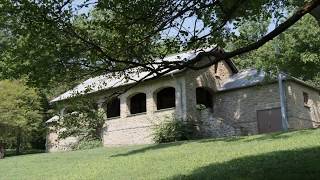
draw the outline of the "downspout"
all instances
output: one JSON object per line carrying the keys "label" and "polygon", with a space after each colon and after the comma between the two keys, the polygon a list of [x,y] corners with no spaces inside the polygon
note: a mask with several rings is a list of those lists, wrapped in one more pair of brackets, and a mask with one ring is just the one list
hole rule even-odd
{"label": "downspout", "polygon": [[286,77],[285,75],[280,72],[279,72],[278,76],[279,88],[280,101],[281,111],[282,127],[284,131],[287,131],[288,129],[288,124],[287,111],[287,107],[285,90],[285,86],[284,81]]}

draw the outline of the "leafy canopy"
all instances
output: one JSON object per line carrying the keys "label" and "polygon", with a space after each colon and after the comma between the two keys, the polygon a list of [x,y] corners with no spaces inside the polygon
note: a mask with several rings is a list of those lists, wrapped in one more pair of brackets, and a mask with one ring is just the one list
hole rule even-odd
{"label": "leafy canopy", "polygon": [[[241,68],[261,68],[268,72],[274,73],[280,70],[296,77],[306,80],[308,80],[316,86],[320,87],[320,53],[319,49],[320,37],[319,38],[320,29],[316,20],[311,15],[307,15],[303,19],[293,26],[288,29],[287,31],[257,50],[240,56],[234,59]],[[255,39],[255,37],[262,36],[267,30],[268,21],[263,21],[258,25],[251,21],[249,21],[239,28],[240,36],[244,38],[235,40],[229,48],[237,48]]]}
{"label": "leafy canopy", "polygon": [[26,135],[34,130],[36,130],[40,127],[42,122],[41,107],[41,100],[38,95],[36,90],[32,88],[28,88],[22,81],[13,81],[5,80],[0,82],[0,140],[6,141],[11,137],[15,137],[18,130],[23,132]]}
{"label": "leafy canopy", "polygon": [[[279,26],[271,36],[260,37],[261,41],[255,37],[252,45],[244,45],[244,49],[224,54],[218,60],[225,58],[230,58],[257,48],[284,31],[319,4],[319,0],[308,1],[286,0],[281,1],[275,0],[232,0],[228,1],[210,0],[140,0],[136,1],[124,0],[111,0],[103,1],[87,0],[83,1],[67,0],[51,1],[3,0],[0,5],[0,32],[2,39],[0,43],[4,48],[0,50],[0,66],[2,78],[16,78],[27,75],[29,82],[42,87],[47,87],[54,82],[65,81],[74,81],[90,76],[107,73],[113,73],[128,76],[128,72],[150,71],[150,75],[160,76],[167,72],[187,67],[196,69],[193,62],[154,62],[155,57],[161,58],[172,52],[211,46],[215,44],[222,47],[233,38],[237,37],[236,33],[239,27],[249,19],[257,23],[261,23],[257,19],[261,16],[264,20],[273,17],[277,19],[284,18],[284,26]],[[295,9],[291,19],[286,12],[288,8]],[[297,11],[297,7],[303,7]]]}

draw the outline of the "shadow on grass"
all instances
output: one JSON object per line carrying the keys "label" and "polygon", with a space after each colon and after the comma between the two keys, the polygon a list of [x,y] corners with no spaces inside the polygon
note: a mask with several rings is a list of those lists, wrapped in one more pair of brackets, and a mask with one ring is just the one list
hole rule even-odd
{"label": "shadow on grass", "polygon": [[312,148],[283,151],[279,151],[253,156],[249,156],[237,159],[222,163],[216,163],[196,169],[189,175],[177,175],[168,179],[174,180],[183,179],[246,179],[248,180],[261,179],[320,179],[320,147],[314,147]]}
{"label": "shadow on grass", "polygon": [[[262,134],[257,136],[251,136],[253,137],[247,136],[240,136],[236,137],[222,138],[208,139],[200,140],[199,143],[204,143],[220,141],[227,142],[232,142],[237,141],[246,142],[259,141],[270,140],[283,139],[287,139],[292,137],[296,135],[311,134],[313,133],[313,129],[309,129],[307,130],[301,130],[286,132],[278,132],[266,134]],[[316,130],[315,128],[314,130]]]}
{"label": "shadow on grass", "polygon": [[5,153],[5,157],[10,157],[17,156],[28,155],[35,154],[44,153],[47,151],[43,150],[28,150],[24,151],[19,154],[16,154],[15,150],[6,150]]}
{"label": "shadow on grass", "polygon": [[133,150],[125,153],[117,154],[110,156],[111,157],[116,157],[127,156],[142,153],[144,153],[148,151],[162,149],[189,143],[197,142],[198,143],[206,143],[222,141],[223,142],[233,142],[237,141],[242,142],[263,141],[266,140],[287,139],[299,134],[309,134],[313,133],[313,131],[309,129],[310,130],[303,130],[287,132],[279,132],[267,134],[264,134],[256,137],[244,136],[237,137],[223,138],[218,138],[206,139],[198,140],[182,141],[170,143],[159,144],[153,145],[138,149]]}
{"label": "shadow on grass", "polygon": [[178,146],[186,143],[189,141],[180,141],[178,142],[168,143],[152,145],[142,148],[133,150],[125,153],[117,154],[110,156],[111,157],[117,157],[126,156],[142,153],[144,153],[148,151],[162,149],[171,147],[176,146]]}
{"label": "shadow on grass", "polygon": [[314,132],[310,129],[308,130],[299,130],[287,132],[279,132],[267,134],[262,135],[255,138],[249,138],[243,141],[247,142],[256,141],[271,140],[282,139],[286,139],[291,138],[297,135],[306,135],[311,134]]}

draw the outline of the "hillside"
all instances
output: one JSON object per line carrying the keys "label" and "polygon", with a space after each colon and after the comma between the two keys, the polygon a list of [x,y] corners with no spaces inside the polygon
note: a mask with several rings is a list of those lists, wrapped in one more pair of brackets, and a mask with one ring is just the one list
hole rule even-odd
{"label": "hillside", "polygon": [[110,148],[101,148],[90,150],[58,153],[26,155],[13,157],[8,157],[0,161],[0,179],[10,180],[11,179],[128,179],[213,179],[316,179],[320,177],[320,129],[315,130],[308,130],[285,133],[280,133],[265,135],[259,135],[247,137],[215,139],[209,139],[193,141],[189,141],[158,145],[137,146]]}

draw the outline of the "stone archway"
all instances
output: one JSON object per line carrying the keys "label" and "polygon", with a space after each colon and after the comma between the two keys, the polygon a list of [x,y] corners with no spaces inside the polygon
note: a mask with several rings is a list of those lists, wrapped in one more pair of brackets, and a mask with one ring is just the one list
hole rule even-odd
{"label": "stone archway", "polygon": [[206,108],[213,108],[213,94],[211,89],[204,87],[197,87],[196,90],[196,104],[199,105],[204,106]]}
{"label": "stone archway", "polygon": [[129,99],[129,106],[130,114],[146,113],[145,112],[147,111],[146,106],[146,94],[144,93],[138,93],[134,95]]}
{"label": "stone archway", "polygon": [[103,107],[107,115],[107,119],[108,118],[120,117],[120,99],[118,97],[114,97],[116,98],[113,98],[109,100],[103,104]]}
{"label": "stone archway", "polygon": [[176,101],[175,88],[173,87],[165,87],[167,88],[163,88],[160,90],[155,92],[155,95],[154,95],[156,103],[157,110],[165,109],[169,108],[173,108],[176,107]]}

